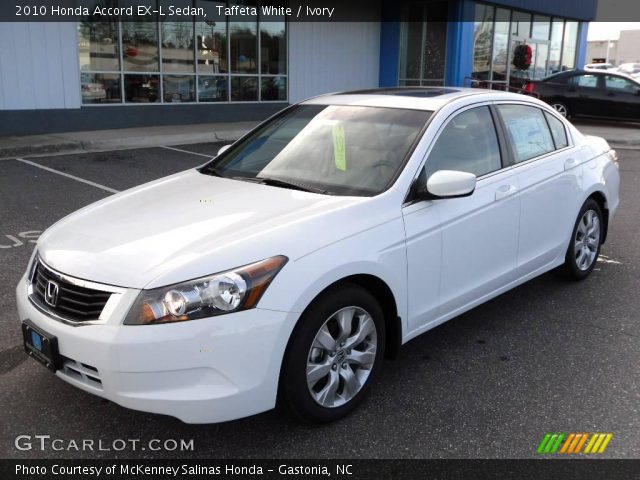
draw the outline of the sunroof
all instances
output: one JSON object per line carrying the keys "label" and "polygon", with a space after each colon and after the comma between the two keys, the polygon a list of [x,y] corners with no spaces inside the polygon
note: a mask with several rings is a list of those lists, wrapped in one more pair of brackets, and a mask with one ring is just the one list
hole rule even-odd
{"label": "sunroof", "polygon": [[360,90],[347,92],[343,92],[343,94],[365,94],[388,95],[413,97],[424,98],[435,97],[452,93],[456,93],[461,90],[451,88],[439,87],[417,88],[405,87],[403,88],[389,88]]}

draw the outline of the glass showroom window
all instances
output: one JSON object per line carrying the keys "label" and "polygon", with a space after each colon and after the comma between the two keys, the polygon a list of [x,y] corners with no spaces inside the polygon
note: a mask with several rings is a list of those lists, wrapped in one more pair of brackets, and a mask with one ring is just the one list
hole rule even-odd
{"label": "glass showroom window", "polygon": [[[206,17],[180,21],[156,20],[152,21],[91,22],[89,18],[78,25],[78,44],[81,69],[82,101],[83,105],[134,103],[204,103],[238,101],[287,101],[287,55],[286,22],[284,16],[227,17],[217,8],[238,5],[259,7],[257,0],[250,0],[226,2],[217,0],[159,0],[157,4],[167,11],[169,4],[178,7],[196,6],[204,9]],[[145,0],[124,0],[127,5],[136,5]],[[94,4],[104,4],[107,0],[95,0]]]}
{"label": "glass showroom window", "polygon": [[492,73],[492,81],[506,82],[507,78],[508,66],[509,31],[510,27],[510,11],[502,8],[496,8],[496,21],[494,29],[494,33],[493,53],[492,64],[493,68]]}
{"label": "glass showroom window", "polygon": [[225,102],[229,100],[228,93],[229,89],[228,68],[228,41],[226,21],[226,16],[219,14],[218,6],[225,6],[224,2],[210,1],[199,0],[196,6],[204,8],[207,21],[196,21],[197,68],[198,78],[198,102]]}
{"label": "glass showroom window", "polygon": [[578,22],[572,21],[567,21],[565,24],[562,61],[562,70],[571,69],[575,67],[576,53],[577,47],[578,29],[579,25]]}
{"label": "glass showroom window", "polygon": [[481,80],[489,80],[491,68],[491,52],[493,40],[494,10],[493,6],[478,4],[476,8],[476,17],[474,25],[474,43],[473,78]]}
{"label": "glass showroom window", "polygon": [[[563,70],[575,68],[579,26],[579,22],[495,7],[487,4],[475,3],[474,48],[472,78],[481,81],[490,81],[491,83],[506,84],[517,87],[527,80],[540,79]],[[531,48],[531,57],[528,67],[515,64],[518,49],[525,44]]]}
{"label": "glass showroom window", "polygon": [[532,26],[531,33],[532,61],[529,78],[537,80],[544,78],[551,73],[548,66],[550,45],[549,40],[551,24],[550,17],[539,15],[534,15],[534,20]]}
{"label": "glass showroom window", "polygon": [[[249,75],[258,73],[258,57],[257,53],[258,43],[257,27],[258,27],[257,16],[242,15],[229,18],[230,67],[232,74],[238,74]],[[231,100],[236,101],[258,101],[258,76],[231,76]],[[256,6],[256,1],[249,0],[237,3],[247,6]]]}
{"label": "glass showroom window", "polygon": [[444,85],[445,59],[447,27],[447,23],[443,21],[433,21],[446,18],[448,3],[441,1],[426,4],[416,3],[408,5],[403,12],[403,18],[401,36],[400,63],[398,84],[402,86],[417,86]]}
{"label": "glass showroom window", "polygon": [[284,16],[270,16],[261,18],[260,29],[260,67],[262,76],[261,79],[261,99],[267,101],[284,101],[287,97],[287,89],[286,64],[287,52],[286,39],[285,20]]}
{"label": "glass showroom window", "polygon": [[550,73],[558,73],[561,69],[562,46],[563,40],[564,22],[562,19],[554,18],[552,22],[550,41],[549,66]]}
{"label": "glass showroom window", "polygon": [[110,22],[92,23],[87,21],[78,23],[78,40],[79,62],[81,72],[81,96],[83,104],[118,103],[122,102],[120,76],[116,74],[104,73],[87,73],[91,71],[114,72],[120,70],[119,28],[117,22]]}
{"label": "glass showroom window", "polygon": [[159,66],[158,32],[157,23],[152,21],[146,21],[144,22],[122,22],[122,31],[123,67],[124,71],[145,72],[159,72]]}

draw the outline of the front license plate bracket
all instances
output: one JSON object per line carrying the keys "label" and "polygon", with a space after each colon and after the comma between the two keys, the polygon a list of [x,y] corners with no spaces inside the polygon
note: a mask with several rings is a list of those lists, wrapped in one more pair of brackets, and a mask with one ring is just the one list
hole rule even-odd
{"label": "front license plate bracket", "polygon": [[25,352],[53,372],[61,367],[61,362],[58,350],[58,345],[56,337],[45,332],[41,329],[37,327],[29,320],[22,321],[22,328]]}

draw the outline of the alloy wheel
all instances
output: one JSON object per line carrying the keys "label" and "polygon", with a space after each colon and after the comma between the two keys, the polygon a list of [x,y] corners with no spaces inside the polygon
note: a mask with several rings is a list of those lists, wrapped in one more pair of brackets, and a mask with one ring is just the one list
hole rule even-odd
{"label": "alloy wheel", "polygon": [[334,408],[345,404],[354,398],[366,383],[375,362],[377,347],[377,333],[375,324],[370,314],[360,307],[350,306],[338,310],[327,319],[316,334],[308,355],[306,376],[308,389],[316,403],[326,408]]}
{"label": "alloy wheel", "polygon": [[578,225],[574,241],[574,253],[576,261],[576,266],[582,271],[586,271],[591,267],[597,256],[600,240],[600,221],[597,213],[593,210],[587,210],[583,215]]}
{"label": "alloy wheel", "polygon": [[568,112],[567,108],[564,104],[558,103],[554,104],[552,104],[552,106],[561,116],[566,118],[568,116]]}

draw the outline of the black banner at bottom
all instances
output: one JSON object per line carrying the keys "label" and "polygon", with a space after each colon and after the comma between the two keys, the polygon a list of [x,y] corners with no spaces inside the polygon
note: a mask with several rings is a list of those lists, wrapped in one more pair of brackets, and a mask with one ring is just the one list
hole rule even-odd
{"label": "black banner at bottom", "polygon": [[77,480],[94,479],[113,480],[120,479],[137,480],[164,479],[194,480],[207,479],[250,479],[258,478],[266,480],[293,478],[318,479],[426,479],[463,479],[467,480],[536,478],[540,479],[578,479],[621,480],[640,479],[640,460],[541,459],[537,460],[313,460],[196,460],[110,460],[106,459],[88,460],[55,459],[32,460],[0,459],[0,480],[29,480],[34,479]]}

